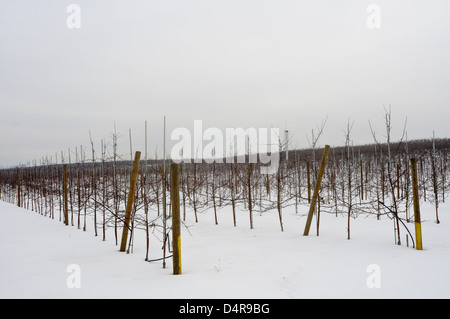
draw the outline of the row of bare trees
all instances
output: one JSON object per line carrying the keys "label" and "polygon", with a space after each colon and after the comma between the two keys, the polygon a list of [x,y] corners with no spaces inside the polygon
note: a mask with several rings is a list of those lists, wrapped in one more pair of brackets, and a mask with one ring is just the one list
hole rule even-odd
{"label": "row of bare trees", "polygon": [[[347,238],[351,237],[351,220],[362,214],[375,214],[378,219],[386,215],[392,219],[396,243],[401,244],[400,230],[412,219],[412,195],[409,159],[413,157],[417,159],[419,178],[419,193],[421,200],[433,203],[435,210],[435,221],[439,224],[439,205],[446,200],[449,192],[449,140],[437,140],[407,141],[405,134],[395,143],[390,140],[390,114],[386,112],[386,141],[380,142],[374,137],[375,144],[354,147],[351,142],[351,122],[344,131],[345,146],[331,148],[321,186],[317,208],[315,212],[316,235],[319,235],[321,212],[347,216]],[[108,228],[113,228],[114,240],[118,244],[118,233],[123,224],[132,162],[117,155],[117,134],[114,132],[112,144],[101,143],[101,152],[96,152],[91,139],[91,156],[81,147],[68,155],[55,156],[56,160],[42,159],[41,163],[0,170],[0,200],[12,203],[53,219],[63,220],[64,193],[63,184],[63,164],[67,164],[67,192],[69,224],[85,231],[92,228],[95,236],[101,235],[105,241]],[[187,214],[192,214],[195,222],[209,218],[219,225],[222,218],[232,218],[235,227],[238,212],[247,212],[249,227],[253,228],[253,214],[277,211],[281,231],[283,231],[283,210],[294,205],[296,213],[305,214],[317,176],[318,166],[323,149],[317,148],[318,139],[322,133],[325,123],[316,132],[312,132],[311,149],[282,152],[283,147],[280,141],[280,164],[276,173],[271,175],[261,174],[260,163],[205,163],[183,163],[180,168],[180,199],[182,207],[182,221],[186,220]],[[168,230],[165,223],[171,216],[169,173],[162,160],[147,160],[147,154],[141,161],[130,224],[128,251],[133,251],[134,230],[146,231],[146,261],[149,253],[149,240],[152,235],[166,247]]]}
{"label": "row of bare trees", "polygon": [[[347,214],[354,217],[359,213],[375,213],[379,218],[388,208],[397,213],[402,212],[405,220],[409,221],[411,214],[411,189],[408,159],[415,156],[418,161],[421,200],[433,202],[436,209],[436,222],[439,222],[439,204],[447,198],[449,186],[447,149],[433,149],[431,141],[429,148],[408,152],[408,146],[414,142],[391,145],[390,151],[387,144],[374,144],[372,153],[362,153],[359,148],[346,143],[346,147],[332,148],[320,194],[320,211]],[[228,164],[185,163],[181,167],[181,180],[183,216],[192,209],[196,222],[200,213],[212,211],[216,225],[220,221],[218,209],[227,206],[232,206],[233,218],[235,225],[237,208],[250,211],[249,222],[252,227],[251,212],[263,212],[276,209],[280,216],[280,225],[282,230],[282,209],[292,205],[298,213],[300,204],[306,204],[310,199],[315,176],[313,167],[317,167],[310,150],[292,151],[287,162],[283,157],[276,175],[264,175],[260,173],[259,164],[240,163]],[[130,161],[110,161],[103,157],[99,160],[86,161],[68,165],[68,184],[70,220],[71,225],[86,229],[87,215],[94,216],[94,231],[97,236],[99,227],[104,229],[112,224],[117,228],[126,199],[131,165]],[[62,164],[39,165],[0,170],[0,199],[10,202],[20,202],[20,206],[50,217],[61,219],[63,201],[62,178]],[[160,217],[163,210],[163,191],[169,192],[167,175],[164,179],[161,161],[152,160],[141,165],[135,204],[137,211],[154,212]],[[136,225],[141,227],[145,219],[137,214]]]}

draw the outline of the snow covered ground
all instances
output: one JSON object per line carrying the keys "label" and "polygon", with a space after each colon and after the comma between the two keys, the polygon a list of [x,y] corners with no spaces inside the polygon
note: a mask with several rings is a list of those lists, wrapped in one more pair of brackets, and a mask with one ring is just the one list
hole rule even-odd
{"label": "snow covered ground", "polygon": [[[183,275],[172,276],[172,259],[168,260],[166,269],[162,269],[162,262],[145,262],[145,235],[142,231],[136,236],[133,254],[120,253],[114,243],[112,229],[107,234],[107,240],[103,242],[100,236],[95,238],[92,226],[88,224],[87,233],[62,223],[0,201],[0,218],[2,225],[0,236],[0,298],[450,298],[450,204],[441,205],[439,225],[434,222],[433,208],[427,204],[422,205],[423,252],[405,246],[405,231],[402,227],[402,246],[394,245],[393,222],[385,217],[378,222],[373,216],[351,219],[351,239],[347,241],[346,216],[321,215],[320,236],[316,236],[314,224],[308,237],[302,236],[306,218],[289,208],[283,211],[284,232],[280,231],[277,212],[254,214],[254,230],[249,230],[248,211],[239,211],[237,228],[232,226],[231,208],[219,211],[219,225],[215,225],[213,213],[199,214],[199,224],[188,218],[189,232],[182,227],[182,259]],[[162,257],[161,243],[152,236],[150,258]],[[407,225],[413,233],[414,223]],[[301,212],[305,213],[308,207],[303,207]],[[73,287],[78,282],[79,288]]]}

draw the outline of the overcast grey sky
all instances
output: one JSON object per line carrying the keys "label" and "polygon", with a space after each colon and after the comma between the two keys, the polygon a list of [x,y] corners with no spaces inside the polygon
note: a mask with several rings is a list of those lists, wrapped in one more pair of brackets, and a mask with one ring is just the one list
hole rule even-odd
{"label": "overcast grey sky", "polygon": [[[441,0],[418,1],[306,0],[148,0],[30,1],[17,0],[0,2],[0,166],[9,166],[24,163],[83,145],[89,148],[89,129],[99,151],[102,137],[110,143],[115,121],[121,136],[120,153],[128,154],[128,130],[132,130],[134,150],[144,150],[144,120],[149,124],[149,151],[153,157],[157,147],[161,157],[163,116],[167,116],[168,137],[175,127],[193,128],[194,119],[203,120],[203,127],[256,127],[278,127],[291,130],[292,147],[309,147],[306,135],[328,116],[328,120],[319,144],[344,145],[344,131],[348,118],[355,123],[351,137],[355,144],[372,143],[368,120],[372,123],[380,139],[383,134],[384,105],[392,107],[393,139],[399,138],[406,116],[408,139],[431,137],[434,129],[437,137],[449,137],[450,65],[450,1]],[[71,29],[67,25],[67,6],[72,3],[80,5],[80,28]],[[370,28],[367,22],[374,12],[366,9],[374,3],[380,10],[380,28]]]}

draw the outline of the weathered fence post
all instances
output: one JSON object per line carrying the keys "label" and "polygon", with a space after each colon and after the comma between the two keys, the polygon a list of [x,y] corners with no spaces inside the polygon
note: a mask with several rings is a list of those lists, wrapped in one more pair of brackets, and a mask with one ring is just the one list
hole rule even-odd
{"label": "weathered fence post", "polygon": [[135,155],[131,177],[130,182],[130,187],[128,195],[128,199],[126,208],[125,217],[121,241],[120,252],[125,252],[130,222],[132,209],[135,195],[135,191],[138,174],[140,157],[141,152],[137,151]]}
{"label": "weathered fence post", "polygon": [[63,187],[64,207],[64,222],[67,227],[69,225],[68,210],[68,191],[67,172],[67,164],[64,164],[63,169]]}
{"label": "weathered fence post", "polygon": [[417,250],[422,250],[422,243],[421,224],[420,211],[419,198],[418,187],[417,170],[416,161],[415,157],[410,159],[411,167],[412,182],[413,196],[414,214],[415,222],[416,247]]}
{"label": "weathered fence post", "polygon": [[322,178],[324,173],[327,160],[330,148],[330,146],[326,144],[324,151],[324,152],[321,163],[320,168],[315,187],[307,219],[303,235],[308,236],[312,220],[313,215],[317,201],[318,196],[320,188]]}
{"label": "weathered fence post", "polygon": [[18,184],[17,189],[18,199],[17,206],[20,207],[21,207],[21,180],[20,171],[18,168],[17,173],[17,186]]}
{"label": "weathered fence post", "polygon": [[361,200],[364,200],[364,186],[363,169],[363,162],[361,158],[360,160],[360,187],[361,195],[360,193],[361,197],[360,195]]}
{"label": "weathered fence post", "polygon": [[308,203],[311,203],[311,190],[310,173],[310,165],[308,160],[307,165],[307,181],[308,197]]}
{"label": "weathered fence post", "polygon": [[182,274],[181,259],[181,237],[180,230],[181,232],[180,221],[180,189],[179,191],[180,175],[179,164],[172,163],[171,166],[171,192],[172,214],[172,231],[173,259],[173,274],[175,275]]}

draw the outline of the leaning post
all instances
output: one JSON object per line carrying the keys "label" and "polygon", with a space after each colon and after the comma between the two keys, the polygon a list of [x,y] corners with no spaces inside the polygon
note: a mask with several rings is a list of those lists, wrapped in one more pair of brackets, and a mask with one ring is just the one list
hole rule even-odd
{"label": "leaning post", "polygon": [[320,191],[321,181],[324,174],[326,164],[330,148],[330,146],[326,144],[325,148],[321,163],[320,168],[315,187],[310,207],[303,235],[308,236],[312,220],[313,215],[317,201],[319,192]]}
{"label": "leaning post", "polygon": [[125,217],[121,241],[120,252],[125,252],[126,248],[128,234],[132,210],[135,194],[136,185],[139,167],[139,164],[141,152],[137,151],[136,150],[133,166],[130,182],[130,187],[128,195],[128,199],[126,208]]}

